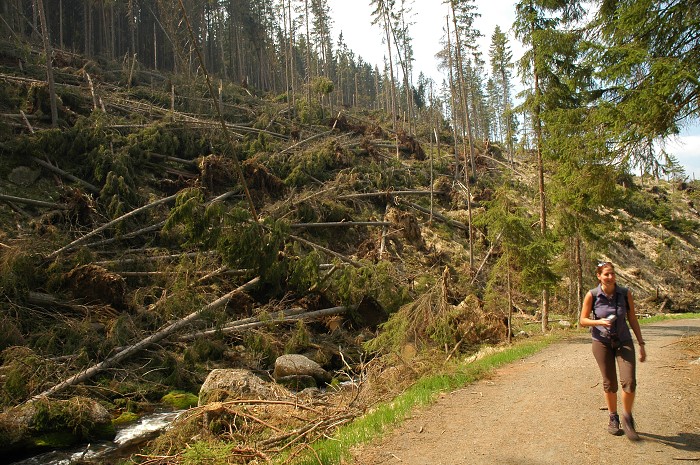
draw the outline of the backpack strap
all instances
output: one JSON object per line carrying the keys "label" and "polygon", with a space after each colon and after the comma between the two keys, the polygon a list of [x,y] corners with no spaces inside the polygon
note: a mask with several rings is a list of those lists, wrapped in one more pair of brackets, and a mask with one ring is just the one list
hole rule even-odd
{"label": "backpack strap", "polygon": [[595,305],[597,297],[597,295],[595,291],[598,289],[596,288],[589,291],[592,297],[592,311],[593,319],[598,319],[596,314],[595,313]]}
{"label": "backpack strap", "polygon": [[624,293],[624,297],[626,306],[626,310],[628,311],[630,307],[629,306],[629,288],[620,286],[617,286],[616,292],[620,294]]}

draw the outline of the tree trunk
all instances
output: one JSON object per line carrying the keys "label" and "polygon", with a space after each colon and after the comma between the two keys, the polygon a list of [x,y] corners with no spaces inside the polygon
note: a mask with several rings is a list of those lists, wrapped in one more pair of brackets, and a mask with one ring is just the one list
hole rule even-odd
{"label": "tree trunk", "polygon": [[58,123],[57,101],[52,64],[53,52],[50,41],[48,28],[44,9],[43,0],[34,0],[38,14],[41,27],[42,40],[45,54],[46,64],[46,69],[50,103],[52,127],[56,127]]}
{"label": "tree trunk", "polygon": [[508,256],[506,266],[507,291],[508,303],[508,311],[507,334],[507,340],[510,344],[512,340],[512,322],[513,304],[512,287],[511,280],[510,259]]}
{"label": "tree trunk", "polygon": [[[455,31],[456,44],[456,56],[458,71],[458,80],[461,98],[461,102],[465,118],[464,123],[467,133],[468,150],[470,155],[472,174],[476,180],[476,175],[473,157],[473,145],[471,139],[471,132],[469,114],[466,99],[466,92],[463,73],[463,67],[461,55],[461,44],[454,6],[454,0],[451,1],[453,22]],[[467,193],[467,201],[469,224],[469,259],[470,271],[473,271],[474,266],[473,253],[472,215],[471,201],[470,182],[466,165],[467,148],[465,145],[465,182]]]}
{"label": "tree trunk", "polygon": [[[456,57],[458,72],[458,80],[461,99],[462,110],[464,114],[464,125],[467,136],[466,140],[467,146],[465,146],[465,159],[468,148],[469,158],[472,175],[476,180],[476,171],[474,158],[473,141],[470,116],[468,105],[467,89],[463,72],[463,61],[461,51],[461,41],[455,13],[454,4],[455,0],[452,0],[451,2],[456,42]],[[470,180],[465,178],[468,185]],[[465,176],[467,171],[465,167]]]}
{"label": "tree trunk", "polygon": [[59,204],[48,202],[36,200],[17,197],[8,195],[0,194],[0,201],[4,201],[20,203],[39,207],[57,209],[67,209],[67,206]]}
{"label": "tree trunk", "polygon": [[221,328],[213,329],[184,335],[177,339],[181,341],[188,341],[200,337],[204,337],[224,333],[246,330],[262,326],[312,318],[317,318],[325,316],[336,315],[350,311],[351,307],[339,306],[310,312],[303,309],[289,309],[284,311],[281,316],[277,317],[273,314],[268,318],[263,320],[253,317],[243,319],[232,322]]}
{"label": "tree trunk", "polygon": [[136,34],[135,14],[134,7],[134,0],[128,0],[127,11],[129,30],[129,39],[130,55],[134,55],[137,53]]}
{"label": "tree trunk", "polygon": [[[458,228],[464,230],[469,231],[471,237],[471,230],[469,227],[458,221],[450,219],[443,215],[436,212],[432,212],[433,217],[447,224]],[[430,209],[421,206],[412,202],[402,201],[402,203],[426,214],[430,215],[431,213]]]}
{"label": "tree trunk", "polygon": [[311,46],[309,28],[309,13],[308,0],[305,0],[305,13],[306,35],[306,75],[307,97],[307,103],[310,104],[311,102],[311,59],[310,50]]}
{"label": "tree trunk", "polygon": [[[396,89],[393,70],[393,62],[391,42],[391,21],[389,8],[385,6],[383,10],[383,17],[385,33],[387,45],[390,77],[390,104],[392,119],[392,129],[396,131],[397,107]],[[397,159],[398,157],[398,142],[397,144]]]}
{"label": "tree trunk", "polygon": [[[538,189],[540,204],[540,232],[544,238],[547,230],[546,219],[546,204],[543,161],[542,152],[542,123],[540,117],[540,105],[541,91],[539,85],[539,75],[535,67],[534,75],[535,97],[536,101],[534,111],[534,120],[536,144],[537,167],[538,173]],[[549,301],[548,289],[544,288],[542,292],[542,329],[545,333],[548,329]]]}
{"label": "tree trunk", "polygon": [[30,157],[34,162],[51,171],[58,174],[67,179],[80,184],[85,188],[90,191],[94,193],[99,194],[100,191],[101,190],[91,184],[64,171],[54,166],[47,162],[35,157]]}
{"label": "tree trunk", "polygon": [[378,226],[387,227],[392,223],[384,221],[380,222],[376,221],[359,222],[347,221],[342,221],[340,222],[332,222],[310,223],[295,223],[290,225],[291,228],[302,228],[306,229],[311,228],[325,228],[338,227],[345,228],[343,227],[364,226]]}
{"label": "tree trunk", "polygon": [[[291,12],[291,0],[288,0],[287,11],[287,15],[289,22],[289,42],[290,64],[290,73],[291,95],[291,106],[294,111],[295,107],[295,70],[294,47],[294,34],[292,17]],[[292,116],[295,112],[293,111]]]}
{"label": "tree trunk", "polygon": [[[385,222],[388,224],[384,227],[383,226],[380,242],[379,253],[379,257],[380,261],[383,258],[384,252],[386,249],[386,237],[387,237],[390,224],[389,222]],[[384,219],[385,217],[385,220],[391,206],[391,202],[387,202],[385,209]]]}
{"label": "tree trunk", "polygon": [[[288,42],[286,39],[283,44],[285,67],[285,85],[287,101],[287,106],[289,114],[291,115],[291,99],[290,101],[291,91],[290,83],[291,75],[291,58],[290,49],[288,46]],[[287,10],[286,4],[283,0],[282,3],[281,8],[283,24],[283,37],[287,38],[291,33],[291,29],[288,33]]]}
{"label": "tree trunk", "polygon": [[474,284],[479,274],[485,265],[492,253],[495,247],[498,243],[503,233],[499,233],[497,237],[493,240],[489,249],[487,253],[484,257],[479,267],[474,274],[470,283],[470,284]]}
{"label": "tree trunk", "polygon": [[[447,42],[448,52],[449,78],[451,114],[452,129],[453,133],[455,165],[454,174],[454,179],[457,180],[459,176],[460,162],[457,131],[456,108],[455,97],[456,93],[454,81],[453,71],[454,67],[452,55],[451,36],[449,18],[449,14],[446,18]],[[465,155],[465,161],[466,159],[466,153]]]}
{"label": "tree trunk", "polygon": [[59,46],[62,50],[64,47],[64,33],[63,12],[63,0],[59,0]]}
{"label": "tree trunk", "polygon": [[352,265],[356,268],[362,268],[362,264],[351,259],[339,253],[327,248],[302,238],[291,234],[288,236],[292,239],[324,252],[339,259],[344,262]]}
{"label": "tree trunk", "polygon": [[[403,195],[415,195],[424,196],[431,195],[431,190],[402,190],[398,191],[370,192],[348,194],[337,196],[337,199],[342,200],[362,198],[371,197],[378,197],[380,196],[391,197],[391,198]],[[445,194],[445,191],[432,191],[433,194]]]}
{"label": "tree trunk", "polygon": [[110,45],[109,43],[110,51],[110,57],[114,59],[117,55],[116,46],[116,26],[117,26],[115,18],[115,10],[113,1],[110,5]]}
{"label": "tree trunk", "polygon": [[583,289],[583,274],[582,270],[581,249],[581,242],[580,237],[577,233],[574,239],[574,247],[576,270],[576,294],[577,298],[576,302],[577,308],[577,315],[576,322],[580,321],[579,320],[582,307]]}

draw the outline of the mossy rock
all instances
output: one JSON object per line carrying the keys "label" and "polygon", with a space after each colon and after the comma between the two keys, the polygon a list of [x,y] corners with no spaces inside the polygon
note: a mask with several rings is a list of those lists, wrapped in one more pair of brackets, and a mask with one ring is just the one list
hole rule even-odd
{"label": "mossy rock", "polygon": [[162,397],[161,401],[166,404],[171,406],[177,409],[185,409],[197,406],[199,399],[197,395],[188,392],[178,391],[173,391]]}
{"label": "mossy rock", "polygon": [[113,420],[112,423],[115,426],[131,423],[135,421],[139,418],[139,415],[135,413],[129,411],[125,411],[118,417]]}
{"label": "mossy rock", "polygon": [[34,448],[43,448],[47,449],[62,448],[66,448],[76,444],[76,436],[69,431],[56,431],[47,433],[31,438],[30,442]]}
{"label": "mossy rock", "polygon": [[0,452],[27,451],[67,447],[89,441],[113,439],[116,433],[111,416],[107,410],[96,401],[82,397],[76,397],[69,400],[56,400],[42,399],[10,409],[0,414]]}

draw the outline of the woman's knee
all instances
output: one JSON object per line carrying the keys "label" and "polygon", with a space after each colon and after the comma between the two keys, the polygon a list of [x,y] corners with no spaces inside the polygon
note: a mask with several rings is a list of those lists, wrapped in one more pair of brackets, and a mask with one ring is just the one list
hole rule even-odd
{"label": "woman's knee", "polygon": [[634,380],[622,380],[621,383],[623,391],[627,393],[635,393],[636,391],[636,384],[637,386],[636,380],[632,379]]}
{"label": "woman's knee", "polygon": [[617,382],[613,383],[607,380],[604,380],[603,384],[603,388],[605,393],[617,393],[618,391],[618,387]]}

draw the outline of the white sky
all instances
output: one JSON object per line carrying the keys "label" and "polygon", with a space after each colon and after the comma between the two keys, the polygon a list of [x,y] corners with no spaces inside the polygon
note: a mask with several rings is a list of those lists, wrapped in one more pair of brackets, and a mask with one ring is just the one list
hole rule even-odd
{"label": "white sky", "polygon": [[[382,33],[379,25],[372,26],[370,0],[328,0],[334,27],[334,47],[341,31],[345,42],[352,51],[366,62],[382,68],[387,46],[382,41]],[[414,83],[420,71],[432,78],[439,86],[446,77],[438,69],[435,55],[441,47],[440,43],[446,26],[446,16],[449,10],[442,0],[415,0],[412,7],[414,25],[410,27],[415,60],[414,67]],[[488,50],[491,40],[491,36],[496,25],[507,34],[514,60],[519,59],[522,54],[522,47],[514,37],[511,30],[515,15],[515,0],[476,0],[475,5],[480,16],[475,21],[475,26],[483,36],[478,42],[488,71]],[[700,179],[700,126],[697,122],[684,129],[676,140],[668,141],[666,145],[667,152],[674,154],[691,179]]]}
{"label": "white sky", "polygon": [[[379,25],[372,26],[372,9],[369,5],[370,0],[328,0],[334,23],[336,44],[338,35],[342,31],[346,45],[366,62],[379,65],[381,70],[384,57],[387,53],[386,46],[382,41],[383,35]],[[414,25],[410,29],[413,38],[415,79],[421,71],[440,85],[445,77],[438,70],[435,55],[441,47],[440,42],[444,35],[449,7],[440,0],[415,0],[412,8]],[[483,58],[488,63],[488,49],[494,28],[498,24],[502,31],[508,32],[514,20],[515,0],[477,0],[476,5],[481,16],[477,18],[475,26],[483,35],[479,42]],[[511,48],[515,59],[519,58],[520,46],[510,33]]]}

